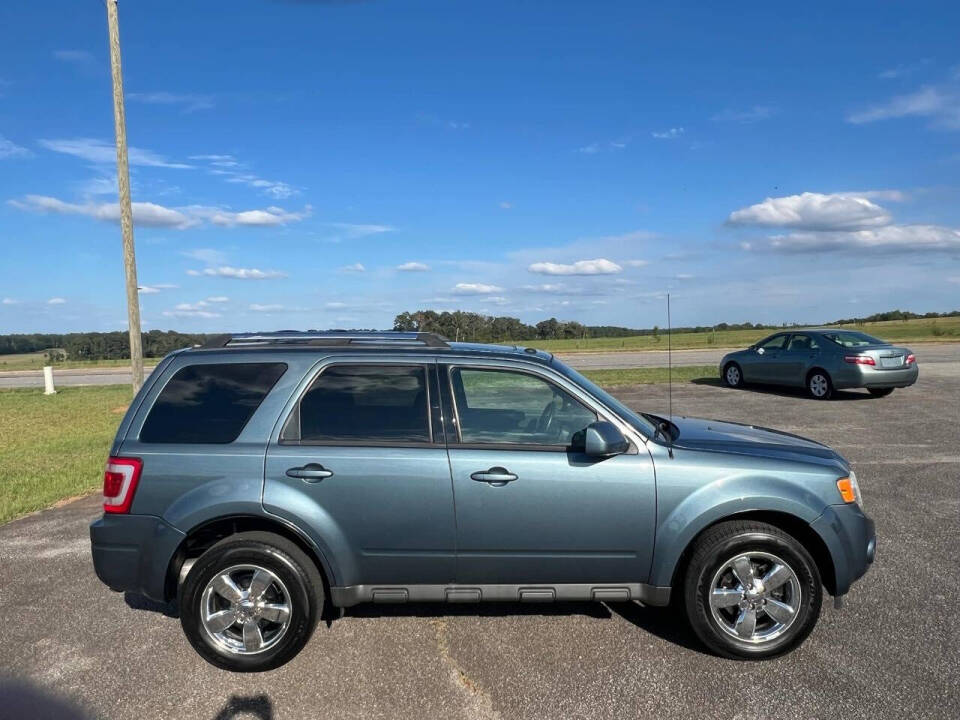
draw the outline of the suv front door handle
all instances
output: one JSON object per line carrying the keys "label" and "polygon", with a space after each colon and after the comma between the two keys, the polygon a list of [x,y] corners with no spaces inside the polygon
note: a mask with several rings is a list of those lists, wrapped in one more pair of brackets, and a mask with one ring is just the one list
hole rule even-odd
{"label": "suv front door handle", "polygon": [[470,475],[471,479],[482,482],[486,482],[494,486],[503,486],[510,482],[517,480],[518,476],[499,466],[495,466],[488,470],[475,472]]}
{"label": "suv front door handle", "polygon": [[329,477],[333,476],[333,472],[324,468],[321,464],[314,463],[310,463],[300,467],[289,468],[285,473],[288,477],[301,479],[310,483],[317,482]]}

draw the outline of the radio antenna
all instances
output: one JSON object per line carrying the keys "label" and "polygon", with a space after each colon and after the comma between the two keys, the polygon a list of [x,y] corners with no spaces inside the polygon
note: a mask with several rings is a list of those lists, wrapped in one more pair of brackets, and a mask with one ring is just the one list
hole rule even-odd
{"label": "radio antenna", "polygon": [[671,338],[672,328],[671,317],[670,294],[667,293],[668,336],[668,402],[669,406],[668,417],[672,425],[672,351]]}

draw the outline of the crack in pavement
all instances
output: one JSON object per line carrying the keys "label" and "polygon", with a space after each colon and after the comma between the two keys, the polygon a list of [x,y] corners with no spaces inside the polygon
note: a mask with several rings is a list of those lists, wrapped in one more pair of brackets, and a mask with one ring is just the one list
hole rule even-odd
{"label": "crack in pavement", "polygon": [[447,621],[441,617],[431,621],[435,631],[437,647],[441,661],[448,672],[451,682],[460,690],[466,694],[466,709],[470,717],[486,720],[500,720],[501,716],[494,708],[492,699],[479,683],[472,679],[460,666],[452,656],[446,639]]}

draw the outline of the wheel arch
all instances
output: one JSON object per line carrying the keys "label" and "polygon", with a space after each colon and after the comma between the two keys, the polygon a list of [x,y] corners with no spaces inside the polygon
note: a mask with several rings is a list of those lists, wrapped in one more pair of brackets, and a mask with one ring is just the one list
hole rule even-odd
{"label": "wheel arch", "polygon": [[719,518],[704,526],[694,535],[681,553],[673,569],[670,586],[674,589],[672,596],[678,598],[682,597],[682,592],[677,592],[682,584],[684,575],[695,544],[703,534],[720,523],[737,520],[741,521],[750,520],[766,523],[778,528],[795,538],[812,556],[817,566],[823,584],[831,595],[835,595],[837,587],[835,565],[830,551],[826,543],[807,521],[791,513],[768,510],[747,510]]}
{"label": "wheel arch", "polygon": [[230,514],[208,519],[198,524],[188,531],[170,560],[165,581],[165,595],[167,599],[175,598],[184,565],[194,560],[218,541],[241,532],[266,532],[275,534],[292,542],[313,561],[324,585],[323,590],[329,596],[329,588],[335,583],[336,577],[334,569],[320,548],[311,540],[309,536],[294,524],[281,519],[252,514]]}

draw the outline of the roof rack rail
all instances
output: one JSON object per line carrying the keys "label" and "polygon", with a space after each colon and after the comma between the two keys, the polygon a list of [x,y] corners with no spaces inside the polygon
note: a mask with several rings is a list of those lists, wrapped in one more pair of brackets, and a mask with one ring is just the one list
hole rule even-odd
{"label": "roof rack rail", "polygon": [[314,331],[285,331],[257,333],[226,334],[213,337],[200,347],[204,349],[239,347],[255,347],[285,345],[290,346],[343,346],[358,345],[400,347],[415,346],[437,348],[450,348],[447,339],[435,333],[421,332],[386,331]]}

